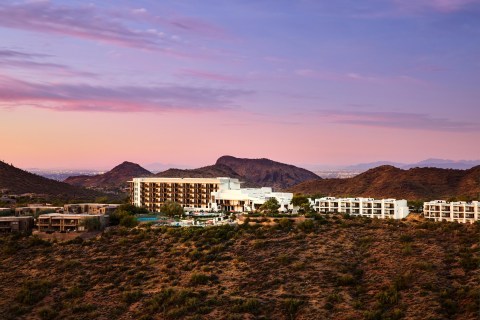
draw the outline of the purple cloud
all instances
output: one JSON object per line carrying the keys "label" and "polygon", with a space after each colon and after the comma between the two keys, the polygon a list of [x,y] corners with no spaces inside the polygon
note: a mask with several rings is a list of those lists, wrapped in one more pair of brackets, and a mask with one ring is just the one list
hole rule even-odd
{"label": "purple cloud", "polygon": [[136,9],[128,11],[107,11],[91,4],[77,7],[58,5],[48,1],[28,2],[3,4],[0,8],[0,26],[10,28],[61,35],[102,42],[127,47],[147,49],[161,51],[168,54],[179,56],[193,56],[172,48],[186,44],[178,42],[178,36],[174,34],[167,34],[165,30],[157,30],[171,28],[187,32],[211,36],[223,34],[222,29],[201,20],[184,17],[167,18],[151,15],[146,9]]}
{"label": "purple cloud", "polygon": [[394,0],[395,5],[401,10],[407,12],[420,12],[430,10],[438,11],[439,12],[448,13],[463,10],[469,5],[477,3],[480,3],[480,0]]}
{"label": "purple cloud", "polygon": [[111,87],[80,84],[73,85],[65,84],[42,84],[23,81],[5,76],[0,76],[0,107],[7,108],[14,108],[24,105],[59,111],[91,111],[114,112],[152,112],[175,111],[204,111],[227,110],[234,107],[234,99],[240,96],[251,94],[251,91],[231,89],[178,86],[155,86],[145,87],[133,86]]}
{"label": "purple cloud", "polygon": [[331,123],[348,124],[372,127],[397,128],[406,129],[413,129],[433,131],[464,132],[476,132],[480,131],[480,122],[474,122],[460,121],[442,118],[436,118],[426,114],[407,113],[397,112],[362,112],[348,111],[326,110],[320,110],[315,112],[319,117]]}
{"label": "purple cloud", "polygon": [[198,70],[188,69],[183,69],[176,73],[183,77],[193,77],[207,80],[211,80],[229,83],[235,83],[240,82],[243,80],[239,77],[221,74],[216,73],[212,72]]}

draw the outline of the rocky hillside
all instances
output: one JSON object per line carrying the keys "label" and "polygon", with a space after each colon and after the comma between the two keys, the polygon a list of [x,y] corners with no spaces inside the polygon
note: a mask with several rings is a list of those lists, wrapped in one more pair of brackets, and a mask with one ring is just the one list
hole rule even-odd
{"label": "rocky hillside", "polygon": [[221,164],[214,165],[203,167],[195,169],[169,169],[165,171],[157,173],[155,176],[160,177],[179,177],[184,178],[188,177],[193,178],[205,178],[228,177],[242,179],[242,177],[229,167]]}
{"label": "rocky hillside", "polygon": [[392,166],[382,166],[369,170],[353,178],[341,179],[326,179],[310,181],[299,184],[289,189],[292,192],[308,194],[318,194],[336,196],[359,196],[385,198],[385,197],[402,198],[413,200],[423,200],[446,199],[454,197],[478,198],[480,195],[480,166],[475,167],[468,170],[462,170],[431,168],[415,168],[407,170],[403,170]]}
{"label": "rocky hillside", "polygon": [[8,189],[8,192],[14,194],[33,193],[40,194],[44,194],[48,196],[70,199],[92,199],[102,195],[101,193],[70,185],[66,183],[60,182],[42,177],[20,169],[6,163],[0,161],[0,189]]}
{"label": "rocky hillside", "polygon": [[453,319],[478,320],[479,300],[479,225],[462,225],[450,223],[402,222],[332,216],[328,218],[293,225],[287,220],[280,220],[278,224],[269,227],[256,223],[239,227],[141,229],[137,230],[114,229],[93,240],[50,243],[31,237],[26,238],[0,237],[0,319],[11,319],[286,319]]}
{"label": "rocky hillside", "polygon": [[270,186],[276,189],[284,189],[305,181],[321,178],[312,172],[295,166],[282,163],[263,158],[261,159],[251,159],[237,158],[230,156],[222,156],[217,160],[216,165],[222,165],[230,167],[233,170],[247,182],[261,186]]}
{"label": "rocky hillside", "polygon": [[124,187],[127,185],[127,181],[135,177],[152,176],[151,172],[143,168],[139,165],[131,162],[126,161],[103,174],[89,176],[85,175],[68,177],[64,182],[73,185],[91,188],[97,188],[112,189]]}

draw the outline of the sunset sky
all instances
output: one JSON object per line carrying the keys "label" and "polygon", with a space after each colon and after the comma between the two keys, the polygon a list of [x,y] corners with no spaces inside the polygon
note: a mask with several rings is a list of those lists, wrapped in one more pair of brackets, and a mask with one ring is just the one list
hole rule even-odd
{"label": "sunset sky", "polygon": [[332,164],[340,165],[383,160],[412,163],[430,157],[457,159],[480,159],[480,0],[285,0],[67,1],[2,0],[0,6],[0,159],[23,168],[110,168],[125,160],[145,164],[157,162],[189,166],[210,165],[221,155],[255,158],[265,157],[297,165]]}

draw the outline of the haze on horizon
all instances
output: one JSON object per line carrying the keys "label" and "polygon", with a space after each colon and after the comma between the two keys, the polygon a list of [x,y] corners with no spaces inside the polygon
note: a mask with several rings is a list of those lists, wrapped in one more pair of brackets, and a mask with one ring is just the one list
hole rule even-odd
{"label": "haze on horizon", "polygon": [[195,167],[212,164],[218,157],[226,154],[248,158],[267,158],[293,164],[333,164],[342,165],[383,160],[411,163],[430,158],[479,159],[480,123],[480,90],[480,0],[455,0],[277,1],[149,1],[6,1],[0,3],[0,131],[3,160],[22,168],[110,168],[126,160],[144,164],[159,162]]}

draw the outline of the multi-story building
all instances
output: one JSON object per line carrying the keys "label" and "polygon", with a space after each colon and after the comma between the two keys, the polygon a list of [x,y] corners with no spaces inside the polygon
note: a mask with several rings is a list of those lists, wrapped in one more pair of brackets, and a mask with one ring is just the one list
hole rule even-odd
{"label": "multi-story building", "polygon": [[100,214],[108,214],[113,213],[118,206],[121,206],[118,204],[111,204],[91,203],[82,203],[78,204],[68,204],[64,205],[63,209],[63,213],[82,214],[91,214],[95,215]]}
{"label": "multi-story building", "polygon": [[435,221],[454,221],[462,223],[472,223],[479,220],[480,210],[479,206],[480,202],[479,201],[465,202],[461,201],[457,202],[447,202],[443,200],[433,200],[435,201],[425,202],[424,204],[423,213],[425,218],[431,219]]}
{"label": "multi-story building", "polygon": [[166,201],[170,201],[178,203],[187,210],[207,210],[211,209],[210,203],[211,193],[219,190],[221,184],[225,186],[238,179],[222,178],[164,178],[152,177],[150,178],[133,178],[130,182],[130,198],[133,205],[146,208],[152,212],[160,212],[160,208]]}
{"label": "multi-story building", "polygon": [[241,188],[241,184],[238,179],[223,177],[218,178],[134,178],[130,183],[130,191],[131,203],[139,207],[144,207],[153,212],[159,212],[162,205],[167,201],[171,201],[179,203],[186,211],[212,210],[217,211],[231,211],[236,212],[251,211],[256,209],[267,200],[274,197],[278,200],[281,206],[280,211],[288,210],[293,194],[289,193],[280,193],[272,192],[272,188]]}
{"label": "multi-story building", "polygon": [[323,198],[315,199],[314,208],[316,212],[323,213],[343,213],[374,218],[385,218],[402,219],[409,215],[409,211],[406,200],[386,199],[360,198],[345,198],[325,197]]}
{"label": "multi-story building", "polygon": [[90,219],[97,219],[100,227],[102,230],[108,223],[108,217],[104,215],[80,214],[71,214],[51,213],[49,214],[44,214],[39,216],[37,224],[39,231],[52,232],[65,232],[82,231],[86,231],[85,220]]}
{"label": "multi-story building", "polygon": [[34,225],[34,218],[31,216],[20,217],[10,216],[0,217],[0,233],[23,232],[27,232],[31,231]]}

